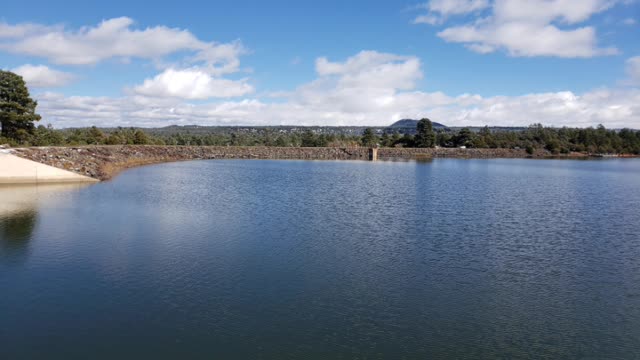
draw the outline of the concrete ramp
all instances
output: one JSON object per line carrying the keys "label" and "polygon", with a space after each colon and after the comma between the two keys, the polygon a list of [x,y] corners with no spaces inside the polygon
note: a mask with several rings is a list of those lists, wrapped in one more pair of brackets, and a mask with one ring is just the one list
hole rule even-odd
{"label": "concrete ramp", "polygon": [[0,150],[0,184],[29,184],[62,183],[70,183],[97,182],[98,180],[92,178],[25,159],[13,155],[7,150]]}

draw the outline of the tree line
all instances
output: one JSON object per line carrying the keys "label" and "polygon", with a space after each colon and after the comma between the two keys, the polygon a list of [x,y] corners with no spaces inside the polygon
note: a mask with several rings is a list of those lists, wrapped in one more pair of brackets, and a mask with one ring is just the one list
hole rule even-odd
{"label": "tree line", "polygon": [[13,137],[0,137],[0,144],[7,143],[13,146],[71,146],[94,145],[178,145],[201,146],[265,146],[288,147],[354,147],[358,146],[375,147],[411,147],[426,148],[430,147],[505,148],[520,148],[532,153],[539,149],[547,150],[553,154],[566,154],[572,152],[586,152],[594,154],[640,154],[640,131],[627,129],[617,131],[605,129],[603,125],[596,128],[551,128],[536,124],[521,131],[492,131],[487,127],[475,132],[466,127],[456,131],[448,130],[421,130],[420,123],[416,135],[404,134],[393,132],[376,133],[371,129],[365,129],[363,136],[317,134],[310,130],[299,133],[280,133],[268,128],[250,133],[198,134],[179,133],[171,134],[150,134],[140,128],[120,128],[108,130],[102,130],[95,127],[60,130],[40,125],[28,131],[19,132]]}
{"label": "tree line", "polygon": [[543,149],[555,154],[566,154],[572,152],[586,152],[594,154],[640,154],[640,131],[630,129],[612,130],[606,129],[603,125],[599,125],[595,128],[571,128],[565,127],[561,128],[545,127],[540,124],[534,124],[521,131],[506,131],[502,130],[494,131],[487,126],[477,131],[473,131],[469,128],[463,128],[457,131],[445,130],[433,131],[430,119],[423,119],[418,123],[416,136],[395,134],[391,136],[384,134],[379,138],[380,146],[428,147],[454,147],[481,148],[521,148],[532,154],[536,149]]}
{"label": "tree line", "polygon": [[28,132],[21,133],[16,137],[0,137],[0,144],[5,143],[15,146],[73,146],[96,145],[168,145],[191,146],[265,146],[288,147],[350,147],[361,146],[360,137],[356,136],[328,134],[317,134],[310,130],[306,130],[301,133],[281,133],[273,129],[265,128],[249,133],[242,132],[214,133],[206,134],[182,133],[160,134],[139,128],[132,127],[111,129],[100,129],[94,126],[87,128],[63,129],[54,129],[53,127],[40,125]]}
{"label": "tree line", "polygon": [[202,146],[267,146],[290,147],[350,147],[359,146],[376,147],[417,147],[421,148],[438,147],[495,148],[521,148],[532,154],[538,149],[543,149],[555,154],[575,152],[640,154],[640,131],[630,129],[610,130],[601,125],[595,128],[553,128],[535,124],[521,131],[492,130],[487,126],[477,131],[467,128],[457,130],[443,129],[434,130],[432,122],[428,119],[418,121],[415,135],[401,133],[391,129],[379,132],[369,128],[364,130],[362,135],[331,134],[317,133],[310,129],[297,133],[279,131],[275,128],[260,128],[250,132],[200,133],[152,133],[139,128],[100,129],[96,127],[73,129],[55,129],[50,126],[34,125],[41,118],[35,111],[37,104],[31,97],[22,77],[7,71],[0,71],[0,144],[8,144],[12,146],[70,146],[93,145],[179,145]]}

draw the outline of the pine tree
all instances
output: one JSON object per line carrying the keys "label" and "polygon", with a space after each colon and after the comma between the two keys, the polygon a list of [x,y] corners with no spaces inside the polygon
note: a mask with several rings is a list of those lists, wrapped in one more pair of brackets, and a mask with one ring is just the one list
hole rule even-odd
{"label": "pine tree", "polygon": [[372,147],[376,145],[378,140],[376,136],[371,128],[366,128],[368,129],[365,129],[363,134],[361,138],[361,143],[363,146]]}
{"label": "pine tree", "polygon": [[418,122],[417,127],[417,133],[414,140],[415,142],[415,146],[421,148],[429,148],[435,146],[436,135],[434,131],[432,122],[429,119],[425,118]]}
{"label": "pine tree", "polygon": [[1,135],[8,138],[17,139],[21,134],[28,133],[32,133],[35,128],[34,122],[38,121],[42,118],[35,111],[37,104],[30,96],[28,89],[22,77],[14,73],[0,70],[0,124],[2,128]]}

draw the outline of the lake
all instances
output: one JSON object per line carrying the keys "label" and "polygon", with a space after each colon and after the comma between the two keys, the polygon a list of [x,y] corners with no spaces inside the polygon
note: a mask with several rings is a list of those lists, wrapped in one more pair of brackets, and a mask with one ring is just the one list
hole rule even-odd
{"label": "lake", "polygon": [[85,186],[0,187],[0,358],[95,359],[137,358],[300,359],[554,358],[624,359],[640,358],[640,159],[579,161],[510,159],[476,160],[439,159],[428,162],[340,162],[232,160],[179,162],[130,169],[111,181]]}

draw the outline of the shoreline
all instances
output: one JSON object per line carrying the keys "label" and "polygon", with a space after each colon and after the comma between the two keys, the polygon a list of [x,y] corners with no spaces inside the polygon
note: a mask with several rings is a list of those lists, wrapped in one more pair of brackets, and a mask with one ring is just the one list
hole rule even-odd
{"label": "shoreline", "polygon": [[[279,159],[302,160],[369,160],[369,148],[361,147],[348,148],[294,147],[231,147],[209,146],[167,146],[145,145],[97,145],[99,146],[13,148],[8,151],[12,154],[22,158],[99,180],[109,180],[125,169],[145,165],[178,161],[220,159]],[[443,158],[479,159],[502,158],[524,158],[543,159],[548,158],[575,159],[598,158],[582,153],[575,153],[563,155],[553,155],[545,150],[538,150],[533,154],[527,154],[524,149],[499,149],[421,148],[378,148],[377,153],[378,160],[405,160]]]}

